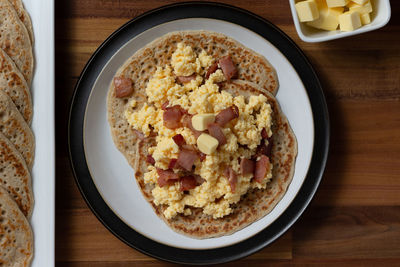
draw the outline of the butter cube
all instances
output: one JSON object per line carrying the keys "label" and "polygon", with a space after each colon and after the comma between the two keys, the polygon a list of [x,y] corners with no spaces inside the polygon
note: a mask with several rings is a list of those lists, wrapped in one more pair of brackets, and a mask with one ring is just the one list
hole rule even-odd
{"label": "butter cube", "polygon": [[216,151],[217,148],[219,144],[218,140],[210,135],[203,133],[197,138],[197,145],[199,150],[203,153],[209,155]]}
{"label": "butter cube", "polygon": [[215,121],[215,115],[211,113],[207,113],[205,114],[198,114],[193,116],[192,119],[192,125],[195,130],[199,131],[203,131],[207,129],[207,126]]}
{"label": "butter cube", "polygon": [[360,14],[357,12],[348,11],[339,16],[339,18],[340,30],[345,31],[353,31],[358,28],[361,27],[362,24],[361,23]]}
{"label": "butter cube", "polygon": [[319,15],[319,19],[309,22],[307,22],[307,26],[308,25],[315,28],[326,30],[332,30],[330,31],[336,30],[339,24],[339,15],[343,14],[344,8],[340,7],[336,8],[334,8],[320,9]]}
{"label": "butter cube", "polygon": [[318,18],[319,16],[319,14],[316,2],[314,1],[316,0],[309,0],[305,1],[299,2],[295,5],[297,12],[298,16],[300,21],[303,22],[312,21]]}
{"label": "butter cube", "polygon": [[350,11],[352,11],[360,13],[360,14],[371,13],[373,9],[370,1],[367,1],[364,5],[360,5],[356,3],[353,2],[348,5]]}
{"label": "butter cube", "polygon": [[364,13],[366,14],[363,14],[360,16],[362,25],[365,25],[371,23],[371,21],[370,14],[368,13]]}
{"label": "butter cube", "polygon": [[338,7],[342,7],[347,5],[349,1],[350,0],[326,0],[327,5],[329,8]]}
{"label": "butter cube", "polygon": [[363,5],[368,1],[370,0],[352,0],[352,2],[354,2],[360,5]]}
{"label": "butter cube", "polygon": [[315,0],[316,4],[317,4],[317,8],[320,10],[323,9],[327,9],[328,7],[326,1],[327,0]]}

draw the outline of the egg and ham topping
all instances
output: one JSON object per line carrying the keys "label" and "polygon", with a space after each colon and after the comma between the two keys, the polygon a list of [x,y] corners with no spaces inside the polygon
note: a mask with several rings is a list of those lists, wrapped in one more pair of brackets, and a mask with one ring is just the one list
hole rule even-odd
{"label": "egg and ham topping", "polygon": [[[224,57],[216,61],[204,51],[197,55],[191,47],[180,43],[171,58],[171,64],[158,68],[146,86],[147,102],[142,104],[132,100],[125,112],[125,117],[131,126],[145,138],[155,133],[156,145],[148,149],[148,170],[144,175],[144,183],[154,185],[152,192],[155,205],[167,205],[163,215],[169,220],[178,214],[191,215],[191,207],[202,208],[203,212],[215,218],[221,218],[233,212],[232,205],[239,202],[242,195],[254,188],[264,189],[272,176],[272,165],[269,161],[272,134],[271,127],[272,109],[264,95],[252,95],[247,102],[244,96],[234,96],[226,91],[221,91],[218,84],[222,82],[228,82],[237,75],[237,70],[230,57]],[[117,81],[125,87],[122,95],[126,95],[126,88],[130,81]]]}

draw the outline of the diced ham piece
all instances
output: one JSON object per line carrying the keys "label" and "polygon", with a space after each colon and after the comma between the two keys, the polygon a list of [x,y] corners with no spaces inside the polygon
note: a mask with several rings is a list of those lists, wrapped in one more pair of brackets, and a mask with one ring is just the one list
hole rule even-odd
{"label": "diced ham piece", "polygon": [[197,139],[201,134],[203,132],[195,130],[192,125],[192,115],[188,115],[188,114],[183,117],[183,126],[189,128],[192,132],[193,134]]}
{"label": "diced ham piece", "polygon": [[254,161],[250,159],[242,158],[240,163],[241,171],[242,175],[245,175],[254,173],[255,166],[255,162]]}
{"label": "diced ham piece", "polygon": [[174,158],[170,160],[168,167],[169,169],[173,169],[176,165],[177,161],[178,160]]}
{"label": "diced ham piece", "polygon": [[229,55],[219,59],[218,63],[222,70],[226,79],[226,80],[230,81],[232,78],[236,78],[238,74],[238,71],[232,60],[232,59]]}
{"label": "diced ham piece", "polygon": [[207,80],[211,74],[215,72],[218,68],[218,62],[216,62],[210,66],[207,71],[205,76],[206,78]]}
{"label": "diced ham piece", "polygon": [[227,142],[226,138],[222,130],[221,126],[220,126],[216,123],[212,123],[208,125],[208,128],[209,134],[218,140],[220,146],[226,144]]}
{"label": "diced ham piece", "polygon": [[172,185],[178,180],[169,179],[171,180],[166,180],[165,177],[159,177],[157,180],[157,182],[160,187],[164,187],[166,185]]}
{"label": "diced ham piece", "polygon": [[197,184],[195,177],[191,175],[187,176],[183,176],[180,180],[180,191],[186,191],[194,188],[198,185]]}
{"label": "diced ham piece", "polygon": [[180,134],[178,134],[172,137],[173,140],[176,144],[177,145],[180,147],[186,143],[184,137]]}
{"label": "diced ham piece", "polygon": [[179,175],[175,173],[171,170],[164,170],[157,168],[157,172],[159,176],[159,177],[157,181],[159,186],[162,187],[166,185],[170,185],[177,181],[179,179]]}
{"label": "diced ham piece", "polygon": [[179,179],[179,175],[172,170],[165,170],[157,168],[156,170],[159,176],[165,178],[167,180],[177,180]]}
{"label": "diced ham piece", "polygon": [[121,98],[126,97],[132,94],[133,90],[133,83],[132,79],[128,78],[120,77],[115,77],[113,81],[114,82],[115,92],[117,98]]}
{"label": "diced ham piece", "polygon": [[147,154],[146,162],[152,165],[156,164],[155,163],[155,161],[153,157],[151,157],[153,156],[149,154],[148,156]]}
{"label": "diced ham piece", "polygon": [[194,163],[198,157],[198,154],[194,151],[183,149],[182,149],[179,154],[178,157],[177,164],[179,164],[179,166],[188,171],[192,171],[192,166],[193,168]]}
{"label": "diced ham piece", "polygon": [[229,167],[225,169],[224,174],[227,178],[230,184],[232,194],[233,193],[236,191],[237,178],[237,175],[235,171],[230,167]]}
{"label": "diced ham piece", "polygon": [[163,114],[164,126],[170,129],[175,129],[180,127],[181,125],[181,119],[184,114],[184,112],[182,108],[178,105],[174,105],[176,106],[168,107],[166,108]]}
{"label": "diced ham piece", "polygon": [[254,174],[254,178],[256,182],[261,183],[262,181],[266,176],[270,168],[270,164],[269,157],[268,157],[265,155],[261,155],[259,160],[256,163]]}
{"label": "diced ham piece", "polygon": [[195,73],[189,76],[179,76],[177,77],[177,81],[182,84],[183,83],[187,83],[191,81],[192,80],[196,79],[196,75],[197,76]]}
{"label": "diced ham piece", "polygon": [[169,101],[168,100],[162,104],[161,109],[165,111],[169,104]]}
{"label": "diced ham piece", "polygon": [[233,106],[227,108],[221,111],[216,115],[215,119],[215,123],[216,123],[222,127],[227,123],[234,119],[239,117],[239,111],[237,106],[233,105]]}
{"label": "diced ham piece", "polygon": [[145,139],[145,137],[143,133],[135,129],[133,130],[138,139],[143,140]]}

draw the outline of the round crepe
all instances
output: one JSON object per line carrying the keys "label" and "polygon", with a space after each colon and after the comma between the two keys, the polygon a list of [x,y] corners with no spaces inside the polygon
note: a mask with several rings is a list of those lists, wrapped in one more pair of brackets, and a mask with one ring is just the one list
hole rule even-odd
{"label": "round crepe", "polygon": [[8,0],[0,0],[0,46],[10,57],[14,62],[23,75],[29,86],[31,84],[33,68],[33,59],[32,48],[28,32],[26,28],[19,18],[17,13],[14,8]]}
{"label": "round crepe", "polygon": [[30,37],[31,42],[32,44],[34,40],[32,23],[30,17],[28,13],[24,7],[22,0],[9,0],[10,2],[13,6],[17,13],[19,18],[21,21],[25,26],[28,32]]}
{"label": "round crepe", "polygon": [[247,98],[253,95],[264,94],[267,98],[273,111],[273,125],[272,148],[271,161],[273,165],[272,180],[267,184],[267,189],[263,190],[255,189],[250,191],[241,198],[240,202],[234,205],[234,211],[229,215],[219,219],[214,219],[210,216],[203,213],[202,209],[198,209],[191,208],[193,215],[185,216],[180,214],[169,220],[164,217],[163,212],[168,206],[156,206],[153,202],[151,191],[154,187],[144,183],[143,177],[147,169],[146,157],[148,153],[148,148],[154,145],[154,139],[148,138],[143,141],[138,141],[133,152],[135,152],[135,160],[131,162],[132,167],[136,170],[135,177],[142,192],[146,199],[151,204],[157,215],[163,219],[174,231],[199,239],[215,237],[231,234],[262,218],[271,211],[284,195],[293,177],[295,164],[295,160],[297,153],[297,143],[296,138],[285,116],[281,110],[279,104],[273,95],[257,87],[257,85],[245,81],[233,80],[222,85],[221,90],[226,90],[235,96],[242,95]]}
{"label": "round crepe", "polygon": [[35,143],[33,134],[31,130],[20,113],[17,109],[9,96],[4,92],[0,90],[0,130],[13,144],[22,155],[24,158],[30,170],[33,163]]}
{"label": "round crepe", "polygon": [[25,216],[29,218],[31,216],[33,207],[33,199],[31,177],[29,170],[24,159],[12,143],[0,132],[0,184],[14,199]]}
{"label": "round crepe", "polygon": [[[262,56],[246,48],[237,42],[219,33],[200,31],[188,31],[184,32],[173,32],[155,40],[137,52],[118,70],[116,77],[122,76],[132,78],[134,90],[132,96],[125,98],[116,98],[114,84],[110,85],[107,102],[108,117],[115,146],[123,153],[129,163],[136,171],[136,179],[145,197],[153,207],[155,211],[173,230],[195,238],[204,238],[215,237],[229,234],[239,230],[266,215],[283,196],[293,176],[295,159],[297,152],[297,141],[286,118],[280,110],[279,105],[272,93],[277,93],[278,83],[274,69]],[[236,205],[235,210],[232,214],[221,219],[215,219],[202,213],[202,209],[192,209],[192,215],[188,216],[178,215],[172,220],[166,220],[163,215],[164,206],[155,206],[152,200],[151,190],[154,187],[143,183],[143,175],[147,170],[146,159],[148,148],[154,144],[154,138],[148,138],[141,143],[125,118],[124,113],[131,99],[135,99],[138,103],[137,110],[147,101],[145,90],[147,83],[155,71],[157,66],[164,66],[169,63],[171,56],[179,42],[189,45],[198,53],[203,49],[214,58],[219,58],[225,55],[230,54],[239,71],[239,79],[223,85],[228,90],[235,94],[264,94],[269,100],[273,108],[275,118],[272,161],[274,165],[273,178],[266,190],[254,190],[250,192]],[[254,81],[255,83],[245,82]]]}
{"label": "round crepe", "polygon": [[0,90],[4,91],[12,100],[19,111],[24,118],[29,125],[32,119],[33,111],[30,90],[23,76],[18,69],[10,57],[0,48]]}
{"label": "round crepe", "polygon": [[[158,66],[164,66],[170,63],[170,59],[179,42],[189,45],[199,54],[203,49],[211,56],[216,59],[227,55],[231,55],[233,61],[237,66],[239,74],[238,78],[243,80],[252,81],[261,87],[260,91],[270,92],[275,95],[278,89],[278,80],[274,69],[263,56],[245,47],[238,42],[222,34],[208,31],[183,31],[179,32],[172,32],[157,39],[147,45],[138,51],[129,59],[125,63],[118,71],[116,76],[130,77],[134,83],[134,92],[131,98],[135,98],[139,103],[143,103],[146,99],[145,90],[147,83],[154,73]],[[136,158],[134,147],[136,143],[136,136],[123,115],[129,101],[129,98],[116,98],[114,90],[114,84],[111,83],[108,95],[107,103],[108,107],[108,118],[111,128],[113,139],[116,146],[125,156],[131,165],[132,165]]]}
{"label": "round crepe", "polygon": [[0,261],[2,266],[29,266],[33,255],[33,234],[30,226],[24,215],[19,209],[16,203],[9,195],[7,191],[0,187],[0,238]]}

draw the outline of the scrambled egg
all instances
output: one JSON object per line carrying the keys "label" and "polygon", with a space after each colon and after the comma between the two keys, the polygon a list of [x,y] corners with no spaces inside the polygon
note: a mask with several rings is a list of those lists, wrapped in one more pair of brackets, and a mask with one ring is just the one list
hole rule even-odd
{"label": "scrambled egg", "polygon": [[[233,211],[231,205],[240,201],[240,197],[252,188],[265,188],[272,176],[271,167],[266,179],[259,183],[252,180],[253,174],[242,176],[237,158],[250,158],[255,154],[257,146],[261,143],[261,131],[265,128],[269,136],[272,136],[271,125],[271,118],[272,110],[264,95],[252,96],[246,101],[242,95],[234,97],[229,93],[225,91],[220,92],[217,83],[226,81],[222,71],[218,70],[204,81],[202,75],[214,61],[204,50],[198,56],[190,46],[184,46],[181,42],[171,57],[171,66],[158,67],[155,73],[146,86],[147,102],[142,105],[140,109],[133,109],[139,104],[132,101],[124,116],[134,129],[143,132],[144,136],[149,136],[152,130],[157,133],[156,141],[157,145],[149,148],[148,153],[152,155],[155,161],[155,166],[149,165],[148,172],[143,175],[145,183],[154,185],[152,192],[155,205],[168,205],[164,213],[166,218],[170,219],[178,214],[191,215],[190,207],[202,208],[204,213],[210,215],[214,218],[220,218],[229,214]],[[178,158],[179,148],[171,138],[180,133],[188,144],[196,144],[196,139],[189,128],[183,127],[172,130],[163,125],[163,111],[160,106],[168,100],[170,106],[179,105],[191,114],[208,113],[216,113],[235,104],[239,110],[239,117],[222,128],[228,143],[221,146],[212,154],[207,156],[203,162],[196,160],[194,173],[201,176],[205,182],[186,193],[180,191],[179,182],[161,187],[157,183],[158,176],[156,168],[167,169],[169,161],[174,158]],[[238,181],[236,187],[236,191],[232,193],[228,179],[224,176],[224,166],[229,166],[237,173]],[[189,76],[195,74],[196,78],[183,85],[177,84],[174,76]]]}
{"label": "scrambled egg", "polygon": [[189,76],[196,72],[196,73],[200,73],[201,71],[201,64],[200,60],[197,56],[196,54],[190,46],[185,46],[181,43],[179,43],[177,47],[177,49],[173,54],[171,60],[171,65],[173,66],[175,74],[178,76]]}

